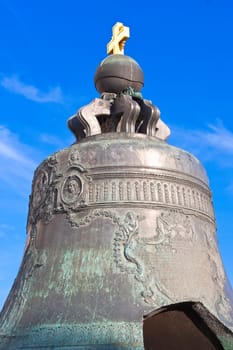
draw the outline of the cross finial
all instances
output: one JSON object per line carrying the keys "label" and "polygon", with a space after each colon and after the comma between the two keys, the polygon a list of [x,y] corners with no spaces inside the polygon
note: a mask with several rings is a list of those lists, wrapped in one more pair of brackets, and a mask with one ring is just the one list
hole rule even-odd
{"label": "cross finial", "polygon": [[112,37],[111,41],[107,44],[107,53],[110,54],[124,54],[124,46],[126,41],[130,36],[129,27],[124,26],[123,23],[117,22],[112,28]]}

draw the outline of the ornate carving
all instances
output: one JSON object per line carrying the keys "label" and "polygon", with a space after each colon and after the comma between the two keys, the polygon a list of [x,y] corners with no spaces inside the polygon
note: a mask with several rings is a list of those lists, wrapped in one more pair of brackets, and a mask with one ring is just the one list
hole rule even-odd
{"label": "ornate carving", "polygon": [[34,230],[34,226],[38,220],[43,218],[44,221],[47,222],[51,220],[53,216],[54,212],[55,194],[55,185],[60,177],[60,175],[56,173],[56,169],[57,161],[55,155],[50,157],[44,162],[41,165],[37,170],[34,178],[32,195],[30,201],[30,207],[28,219],[28,223],[27,227],[29,233]]}
{"label": "ornate carving", "polygon": [[181,187],[177,186],[177,193],[178,205],[182,206],[180,205],[182,205],[181,196],[180,188]]}
{"label": "ornate carving", "polygon": [[32,203],[33,206],[36,207],[44,200],[45,194],[44,188],[48,185],[48,174],[44,169],[40,169],[38,172],[36,179],[35,177],[34,188],[34,193]]}
{"label": "ornate carving", "polygon": [[186,192],[184,187],[182,187],[182,188],[183,202],[185,207],[187,207],[187,201],[186,196]]}
{"label": "ornate carving", "polygon": [[77,202],[80,195],[82,191],[82,182],[80,178],[76,175],[69,175],[69,176],[65,178],[62,185],[61,196],[62,201],[66,204],[72,204],[75,202]]}
{"label": "ornate carving", "polygon": [[77,213],[68,212],[67,215],[68,220],[72,227],[77,227],[77,228],[88,225],[96,218],[99,217],[103,217],[111,219],[111,221],[115,224],[121,225],[120,224],[120,219],[119,215],[115,212],[108,210],[100,210],[96,209],[89,214],[81,218],[78,218],[76,214]]}
{"label": "ornate carving", "polygon": [[130,201],[131,201],[132,194],[131,183],[129,182],[127,182],[127,200]]}
{"label": "ornate carving", "polygon": [[[56,189],[57,197],[56,204],[57,202],[56,212],[66,212],[70,210],[76,211],[85,206],[85,200],[83,195],[84,187],[84,182],[87,180],[84,174],[85,174],[86,170],[80,162],[80,156],[78,152],[71,150],[68,163],[61,176],[62,179],[56,185]],[[92,188],[90,185],[89,194],[89,200],[92,194]]]}
{"label": "ornate carving", "polygon": [[[138,258],[134,256],[133,249],[137,241],[137,237],[139,233],[138,221],[145,218],[140,217],[132,212],[127,212],[127,213],[122,221],[118,226],[118,230],[115,232],[114,245],[114,257],[117,264],[121,271],[127,271],[127,272],[141,275],[143,271],[141,264]],[[120,248],[121,244],[123,249]]]}
{"label": "ornate carving", "polygon": [[[134,178],[127,176],[112,180],[105,177],[105,182],[100,177],[94,178],[85,175],[85,170],[80,161],[80,157],[77,151],[71,150],[68,159],[67,165],[62,174],[58,172],[58,166],[56,157],[51,157],[39,167],[35,175],[29,217],[30,237],[36,232],[35,227],[36,222],[41,219],[47,222],[51,220],[55,212],[67,213],[68,220],[72,226],[77,227],[88,225],[99,216],[110,220],[116,227],[113,237],[113,255],[116,265],[122,272],[132,274],[137,284],[140,293],[145,303],[155,306],[160,306],[173,300],[171,295],[161,281],[156,279],[152,272],[152,265],[147,263],[146,250],[154,246],[155,251],[164,247],[174,254],[176,249],[175,239],[191,240],[197,240],[196,233],[193,228],[192,217],[179,210],[179,207],[199,211],[212,217],[211,197],[209,193],[194,184],[181,184],[176,181],[172,182],[161,178],[159,180],[155,179]],[[77,219],[76,212],[82,209],[85,205],[98,203],[98,207],[101,203],[119,201],[151,203],[174,207],[174,210],[166,211],[155,218],[156,226],[154,233],[151,237],[145,237],[140,230],[141,223],[145,218],[137,215],[133,211],[129,211],[121,218],[116,211],[96,209],[81,219]],[[211,275],[217,286],[219,293],[216,303],[216,311],[227,320],[231,310],[229,301],[222,293],[225,283],[225,277],[223,269],[219,268],[221,262],[217,261],[218,255],[215,241],[212,237],[213,225],[206,223],[203,236],[206,237],[206,246],[212,271]]]}
{"label": "ornate carving", "polygon": [[93,183],[91,180],[89,183],[89,202],[92,203],[93,201]]}
{"label": "ornate carving", "polygon": [[100,200],[100,196],[101,186],[98,182],[96,185],[96,202],[99,202]]}
{"label": "ornate carving", "polygon": [[161,185],[161,183],[157,183],[157,187],[158,201],[162,203],[163,203],[163,195]]}
{"label": "ornate carving", "polygon": [[136,200],[139,201],[141,200],[140,191],[140,184],[137,180],[135,183],[135,188]]}
{"label": "ornate carving", "polygon": [[177,203],[177,199],[174,186],[175,185],[171,184],[171,200],[172,204],[176,204]]}
{"label": "ornate carving", "polygon": [[149,179],[143,175],[138,178],[129,175],[127,171],[118,179],[113,179],[110,177],[96,177],[90,174],[87,176],[86,171],[80,160],[80,156],[77,150],[71,148],[66,167],[59,170],[61,165],[57,164],[56,157],[50,158],[39,167],[35,175],[31,199],[29,220],[30,224],[35,224],[40,218],[45,222],[50,221],[55,213],[61,212],[65,213],[70,210],[77,211],[88,205],[93,206],[101,206],[111,202],[128,202],[131,204],[142,205],[165,206],[176,209],[181,208],[199,212],[210,219],[214,219],[210,193],[206,189],[191,183],[186,185],[176,182],[176,178],[167,180],[161,176],[154,176],[154,179]]}
{"label": "ornate carving", "polygon": [[168,205],[170,202],[169,194],[168,187],[168,186],[165,182],[164,187],[164,191],[165,201]]}
{"label": "ornate carving", "polygon": [[104,201],[108,201],[108,184],[109,184],[106,180],[104,183]]}
{"label": "ornate carving", "polygon": [[156,201],[155,190],[155,185],[152,181],[150,184],[151,198],[151,199],[153,202]]}
{"label": "ornate carving", "polygon": [[215,226],[209,223],[205,223],[201,228],[203,233],[203,237],[205,238],[205,244],[207,248],[208,260],[209,258],[211,269],[211,277],[218,293],[219,293],[215,305],[217,312],[219,316],[224,318],[227,323],[230,323],[231,327],[233,326],[232,317],[231,318],[232,309],[230,300],[226,296],[223,292],[226,284],[226,278],[224,270],[221,259],[219,255],[216,239]]}
{"label": "ornate carving", "polygon": [[156,231],[157,235],[155,237],[155,244],[159,244],[157,242],[161,242],[165,240],[171,240],[177,236],[179,236],[183,238],[184,239],[193,239],[194,234],[193,225],[190,217],[178,211],[170,211],[166,214],[162,213],[161,214],[157,219],[157,224]]}
{"label": "ornate carving", "polygon": [[139,227],[139,222],[145,219],[145,218],[132,212],[127,212],[120,224],[114,235],[114,259],[118,267],[121,271],[133,274],[135,279],[141,284],[142,288],[141,293],[140,293],[145,303],[153,305],[162,305],[167,303],[170,299],[167,292],[161,283],[156,282],[147,269],[147,262],[144,261],[144,256],[140,254],[146,244],[148,244],[144,238],[140,236]]}
{"label": "ornate carving", "polygon": [[119,200],[122,201],[124,200],[124,187],[123,182],[119,182]]}
{"label": "ornate carving", "polygon": [[116,201],[116,184],[114,181],[112,184],[112,201]]}
{"label": "ornate carving", "polygon": [[[35,226],[38,220],[43,220],[46,224],[52,219],[55,213],[62,212],[66,212],[69,210],[76,210],[85,205],[83,196],[84,178],[85,169],[80,162],[80,158],[78,152],[71,150],[68,159],[67,166],[61,174],[58,170],[58,163],[55,155],[49,158],[44,162],[41,165],[37,170],[34,177],[33,188],[30,203],[30,207],[28,219],[28,232],[35,232]],[[89,189],[89,199],[90,195],[91,189]]]}
{"label": "ornate carving", "polygon": [[79,168],[80,168],[81,171],[85,171],[84,170],[83,166],[80,163],[80,155],[78,151],[76,149],[75,151],[71,150],[71,151],[68,158],[68,162],[69,166],[75,166]]}
{"label": "ornate carving", "polygon": [[[194,184],[186,185],[182,185],[175,182],[175,179],[168,181],[162,179],[156,180],[144,180],[144,177],[133,180],[133,177],[130,179],[126,170],[126,174],[124,178],[116,179],[112,180],[111,178],[107,179],[106,176],[102,179],[92,179],[87,185],[89,194],[88,199],[89,203],[93,205],[96,203],[101,204],[107,202],[114,202],[116,201],[123,202],[127,201],[131,203],[150,203],[153,205],[163,205],[165,204],[170,207],[179,208],[183,208],[197,211],[213,219],[214,218],[211,200],[211,194],[204,189],[199,188]],[[108,196],[108,191],[110,192]]]}
{"label": "ornate carving", "polygon": [[144,200],[147,201],[148,201],[148,192],[147,183],[145,180],[143,183],[143,192]]}
{"label": "ornate carving", "polygon": [[145,219],[144,217],[136,214],[132,211],[128,211],[123,218],[116,212],[109,210],[98,210],[98,209],[79,219],[76,214],[68,211],[67,217],[72,227],[77,227],[77,228],[88,225],[94,220],[99,217],[102,217],[111,220],[113,224],[117,226],[117,227],[113,235],[113,257],[116,264],[120,271],[133,274],[135,279],[141,286],[141,291],[140,293],[145,303],[155,306],[165,304],[171,300],[168,296],[166,288],[152,277],[150,271],[147,271],[147,261],[142,253],[145,245],[159,244],[162,242],[157,239],[153,241],[148,241],[140,235],[139,223]]}

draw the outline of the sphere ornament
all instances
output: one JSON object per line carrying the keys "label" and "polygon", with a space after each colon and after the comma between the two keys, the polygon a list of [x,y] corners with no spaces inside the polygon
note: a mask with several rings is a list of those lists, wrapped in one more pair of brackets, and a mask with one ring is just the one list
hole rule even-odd
{"label": "sphere ornament", "polygon": [[134,89],[134,91],[139,92],[144,85],[144,75],[142,70],[139,64],[132,58],[128,56],[119,54],[114,54],[107,57],[101,62],[96,71],[94,79],[96,89],[100,93],[108,92],[115,93],[119,93],[125,90],[130,87]]}

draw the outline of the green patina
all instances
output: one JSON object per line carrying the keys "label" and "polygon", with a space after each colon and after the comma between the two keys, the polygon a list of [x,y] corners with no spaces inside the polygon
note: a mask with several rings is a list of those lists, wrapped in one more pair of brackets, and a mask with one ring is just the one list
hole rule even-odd
{"label": "green patina", "polygon": [[137,91],[134,91],[136,90],[132,87],[130,86],[128,87],[121,92],[121,94],[126,95],[132,96],[133,98],[141,100],[143,99],[142,93]]}
{"label": "green patina", "polygon": [[232,337],[228,336],[230,337],[227,336],[223,337],[224,336],[220,336],[218,337],[224,349],[225,350],[233,350],[233,342]]}
{"label": "green patina", "polygon": [[[86,350],[93,349],[104,350],[108,349],[117,350],[143,350],[144,348],[143,344],[142,327],[141,323],[137,322],[110,322],[106,320],[102,322],[85,323],[77,324],[51,324],[34,327],[29,329],[25,329],[23,333],[10,337],[12,340],[10,350],[19,349],[59,349],[63,350],[72,348]],[[3,347],[1,347],[1,343],[0,348],[2,350],[7,350]]]}

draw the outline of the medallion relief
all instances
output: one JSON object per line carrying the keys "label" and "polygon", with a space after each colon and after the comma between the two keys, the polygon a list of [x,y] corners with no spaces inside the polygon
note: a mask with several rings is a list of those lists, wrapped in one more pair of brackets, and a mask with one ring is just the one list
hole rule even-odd
{"label": "medallion relief", "polygon": [[71,151],[67,162],[65,168],[57,161],[56,155],[50,157],[44,162],[41,165],[37,170],[34,177],[33,188],[30,203],[30,207],[28,221],[28,231],[35,231],[34,227],[38,220],[43,220],[44,223],[49,223],[56,213],[64,213],[70,210],[76,210],[84,205],[83,190],[83,185],[86,179],[84,175],[85,171],[84,167],[79,163],[79,153]]}
{"label": "medallion relief", "polygon": [[86,171],[80,161],[80,157],[79,153],[75,150],[71,150],[71,151],[68,157],[68,161],[65,168],[62,169],[62,175],[60,180],[56,187],[57,194],[56,207],[56,212],[65,213],[69,211],[74,211],[78,210],[85,205],[84,192],[84,185],[87,181],[86,174],[85,176]]}
{"label": "medallion relief", "polygon": [[79,198],[82,191],[82,182],[79,176],[72,174],[74,175],[68,175],[64,180],[61,189],[61,198],[64,203],[70,205],[68,204],[72,204],[78,201]]}

